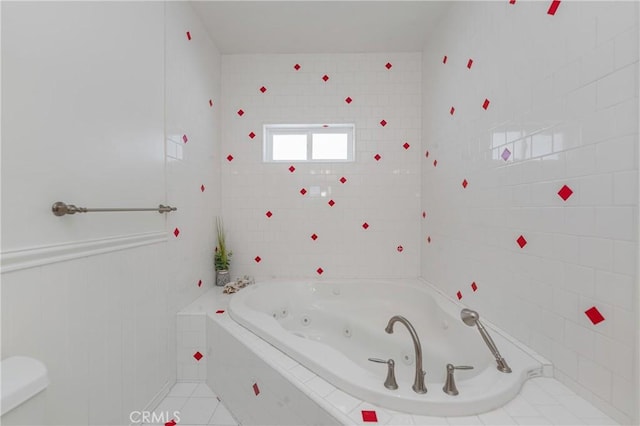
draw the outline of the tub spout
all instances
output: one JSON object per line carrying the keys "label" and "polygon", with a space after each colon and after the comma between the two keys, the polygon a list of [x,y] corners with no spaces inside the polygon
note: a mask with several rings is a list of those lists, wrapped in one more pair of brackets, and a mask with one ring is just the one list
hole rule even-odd
{"label": "tub spout", "polygon": [[396,322],[399,322],[406,326],[411,336],[413,342],[415,354],[415,364],[416,362],[414,385],[413,383],[412,389],[417,393],[423,394],[427,392],[424,379],[425,373],[422,368],[422,350],[419,338],[413,326],[407,319],[402,316],[396,315],[391,318],[386,326],[385,331],[390,334],[393,333],[393,327]]}

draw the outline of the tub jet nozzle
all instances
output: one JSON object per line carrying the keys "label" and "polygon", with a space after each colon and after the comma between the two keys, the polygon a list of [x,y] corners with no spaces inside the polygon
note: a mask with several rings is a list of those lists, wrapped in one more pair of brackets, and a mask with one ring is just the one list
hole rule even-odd
{"label": "tub jet nozzle", "polygon": [[475,311],[465,308],[461,310],[461,318],[464,323],[469,326],[477,326],[477,328],[492,354],[495,358],[498,370],[505,373],[511,373],[512,371],[505,360],[500,354],[494,342],[482,324],[479,320],[479,314]]}

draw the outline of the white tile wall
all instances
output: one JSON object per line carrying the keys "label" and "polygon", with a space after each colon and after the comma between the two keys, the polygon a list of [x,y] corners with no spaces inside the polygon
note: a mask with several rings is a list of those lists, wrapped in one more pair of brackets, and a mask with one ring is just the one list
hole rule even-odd
{"label": "white tile wall", "polygon": [[[220,72],[221,57],[199,19],[189,5],[181,2],[166,2],[167,23],[166,28],[166,167],[167,197],[180,208],[168,217],[167,228],[171,233],[176,227],[179,231],[178,238],[171,234],[167,249],[169,261],[165,265],[169,278],[167,314],[173,317],[168,331],[169,349],[177,343],[177,353],[172,352],[170,372],[172,380],[203,380],[206,370],[207,354],[198,336],[204,324],[185,324],[175,320],[177,312],[208,289],[214,284],[213,250],[215,246],[215,216],[219,214],[220,204],[219,166],[221,105]],[[192,356],[198,351],[204,356],[198,361]]]}
{"label": "white tile wall", "polygon": [[[416,277],[418,272],[420,136],[420,53],[394,54],[252,55],[224,55],[222,68],[223,128],[221,157],[234,156],[232,161],[222,160],[222,201],[230,246],[233,250],[232,275],[250,274],[259,277],[280,276],[401,276]],[[344,164],[262,164],[262,125],[271,123],[343,123],[356,123],[356,162]],[[298,192],[303,187],[310,192],[303,196]],[[331,198],[336,202],[332,208],[327,203]],[[371,226],[365,230],[361,226],[365,221]],[[252,131],[258,136],[252,139],[248,136]],[[348,180],[343,184],[338,180],[344,176]],[[376,153],[382,157],[378,162],[374,158]],[[296,168],[293,173],[287,169],[292,165]],[[310,236],[315,233],[319,237],[314,241]],[[263,94],[258,89],[263,86],[267,89]],[[316,272],[318,268],[324,269],[322,275]],[[380,126],[382,119],[389,124]],[[409,150],[402,146],[407,141]]]}
{"label": "white tile wall", "polygon": [[[177,326],[176,330],[177,336],[177,381],[204,381],[206,378],[206,370],[207,360],[205,322],[204,318],[191,315],[183,315],[177,314]],[[195,356],[198,352],[203,356],[199,359]]]}
{"label": "white tile wall", "polygon": [[[561,2],[554,16],[547,14],[550,2],[502,2],[456,3],[423,50],[423,149],[431,154],[422,163],[422,205],[429,215],[422,223],[421,275],[452,296],[462,289],[462,300],[552,360],[559,378],[620,421],[638,423],[638,279],[637,275],[638,209],[638,2]],[[584,312],[595,305],[606,319],[595,326]],[[576,421],[569,414],[557,409],[546,417],[555,422]],[[556,193],[566,183],[574,192],[565,202]],[[468,282],[477,281],[480,290],[470,298]],[[529,243],[521,250],[514,240],[522,234]],[[491,100],[488,110],[480,108],[485,97]],[[500,156],[507,148],[511,154],[505,161]],[[469,186],[463,190],[459,182],[467,178]],[[465,66],[469,57],[475,61],[470,69]],[[454,116],[449,113],[452,104],[456,109]]]}

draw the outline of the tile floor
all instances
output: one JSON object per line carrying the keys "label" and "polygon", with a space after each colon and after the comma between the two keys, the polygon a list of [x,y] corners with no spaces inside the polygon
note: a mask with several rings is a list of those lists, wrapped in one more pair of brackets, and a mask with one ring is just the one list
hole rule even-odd
{"label": "tile floor", "polygon": [[[179,382],[174,385],[167,396],[159,404],[153,411],[159,416],[163,413],[179,412],[179,419],[175,419],[178,426],[212,425],[221,426],[237,426],[238,423],[205,383]],[[165,423],[150,423],[149,425],[158,426],[165,426]]]}
{"label": "tile floor", "polygon": [[[475,416],[461,417],[439,417],[417,416],[399,413],[389,418],[378,420],[387,425],[440,425],[447,426],[472,425],[618,425],[615,421],[593,406],[555,379],[549,378],[537,378],[527,381],[517,397],[503,407],[493,411]],[[237,422],[206,384],[181,382],[175,384],[167,396],[154,411],[155,413],[179,411],[180,420],[178,426],[212,425],[221,426],[238,426]],[[354,407],[354,414],[358,410],[363,407]],[[363,422],[354,420],[354,424]]]}

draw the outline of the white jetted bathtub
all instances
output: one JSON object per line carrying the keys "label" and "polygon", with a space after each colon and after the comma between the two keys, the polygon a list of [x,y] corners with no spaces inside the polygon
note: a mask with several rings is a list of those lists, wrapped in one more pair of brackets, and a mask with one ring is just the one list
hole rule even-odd
{"label": "white jetted bathtub", "polygon": [[[428,285],[416,280],[399,282],[363,280],[319,281],[289,281],[273,280],[246,287],[232,297],[228,313],[237,322],[282,351],[336,387],[358,398],[389,409],[432,416],[463,416],[481,413],[502,406],[516,395],[527,378],[542,375],[543,361],[494,329],[483,321],[503,357],[512,369],[511,374],[497,371],[495,359],[476,328],[465,325],[460,318],[460,305],[446,298]],[[388,322],[394,315],[401,315],[411,322],[421,341],[427,393],[419,394],[412,390],[415,372],[415,350],[408,328],[399,322],[395,322],[392,335],[384,332]],[[442,392],[446,376],[446,367],[448,363],[475,367],[470,370],[455,370],[455,381],[460,394],[452,396]],[[387,373],[387,365],[371,362],[367,358],[394,359],[398,389],[390,390],[383,386]]]}

